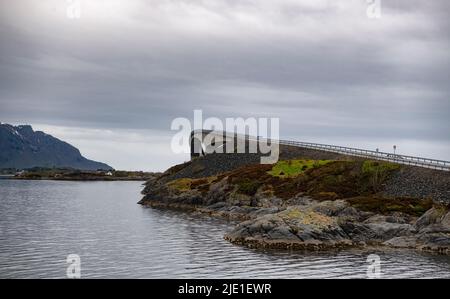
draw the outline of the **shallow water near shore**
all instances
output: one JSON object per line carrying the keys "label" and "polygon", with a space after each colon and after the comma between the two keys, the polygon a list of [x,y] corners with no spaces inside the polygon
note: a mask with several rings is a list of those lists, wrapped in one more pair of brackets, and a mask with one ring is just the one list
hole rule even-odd
{"label": "shallow water near shore", "polygon": [[0,278],[66,278],[66,257],[70,254],[78,254],[81,259],[81,278],[366,278],[368,264],[366,260],[368,255],[374,253],[381,257],[381,278],[450,278],[450,257],[407,251],[353,250],[349,251],[316,253],[263,251],[249,249],[233,245],[222,239],[224,233],[234,225],[223,220],[179,212],[146,208],[135,203],[141,198],[142,182],[89,182],[0,180]]}

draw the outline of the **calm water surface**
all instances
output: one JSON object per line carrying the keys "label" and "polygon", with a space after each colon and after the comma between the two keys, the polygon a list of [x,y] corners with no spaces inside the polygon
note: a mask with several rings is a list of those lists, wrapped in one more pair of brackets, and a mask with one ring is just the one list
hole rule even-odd
{"label": "calm water surface", "polygon": [[450,257],[422,254],[411,251],[376,252],[372,251],[348,251],[337,253],[317,253],[263,252],[235,246],[222,239],[224,233],[233,226],[225,221],[169,211],[156,210],[137,205],[142,187],[140,182],[77,182],[0,180],[0,278],[65,278],[67,268],[66,257],[70,254],[78,254],[81,258],[81,275],[85,278],[347,278],[366,277],[367,266],[366,257],[372,253],[380,254],[382,277],[418,278],[427,277],[450,277]]}

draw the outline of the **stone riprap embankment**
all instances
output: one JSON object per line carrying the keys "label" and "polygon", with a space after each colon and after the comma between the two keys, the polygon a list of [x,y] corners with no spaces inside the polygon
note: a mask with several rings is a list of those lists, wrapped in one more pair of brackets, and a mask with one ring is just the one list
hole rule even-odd
{"label": "stone riprap embankment", "polygon": [[391,196],[409,196],[419,198],[431,198],[435,201],[445,204],[450,204],[450,172],[436,170],[409,166],[403,166],[400,170],[391,177],[386,183],[384,189],[384,194]]}

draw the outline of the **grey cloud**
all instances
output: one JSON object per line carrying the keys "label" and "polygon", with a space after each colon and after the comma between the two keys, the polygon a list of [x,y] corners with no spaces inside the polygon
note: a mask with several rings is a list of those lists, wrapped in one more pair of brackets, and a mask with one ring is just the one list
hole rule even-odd
{"label": "grey cloud", "polygon": [[120,6],[118,12],[96,18],[92,12],[86,11],[82,19],[69,21],[64,18],[64,3],[49,0],[45,7],[28,1],[16,1],[12,4],[1,3],[0,58],[0,119],[13,122],[18,120],[56,125],[95,128],[159,129],[168,130],[172,119],[181,116],[192,117],[192,109],[204,109],[206,116],[227,117],[269,115],[281,118],[281,135],[302,137],[306,131],[324,139],[330,136],[395,139],[406,138],[423,141],[450,141],[449,129],[450,93],[448,82],[450,71],[448,1],[382,1],[382,19],[370,20],[365,15],[366,1],[338,1],[128,1]]}

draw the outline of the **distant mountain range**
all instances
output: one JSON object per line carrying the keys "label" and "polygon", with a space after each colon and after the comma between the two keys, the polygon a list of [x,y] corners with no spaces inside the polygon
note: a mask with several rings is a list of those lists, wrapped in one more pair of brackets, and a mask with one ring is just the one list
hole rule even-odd
{"label": "distant mountain range", "polygon": [[34,131],[30,125],[22,125],[16,126],[0,123],[0,169],[8,168],[23,169],[35,167],[62,168],[71,168],[83,170],[112,170],[113,168],[107,164],[90,160],[83,157],[78,149],[71,145],[52,136],[40,131]]}

